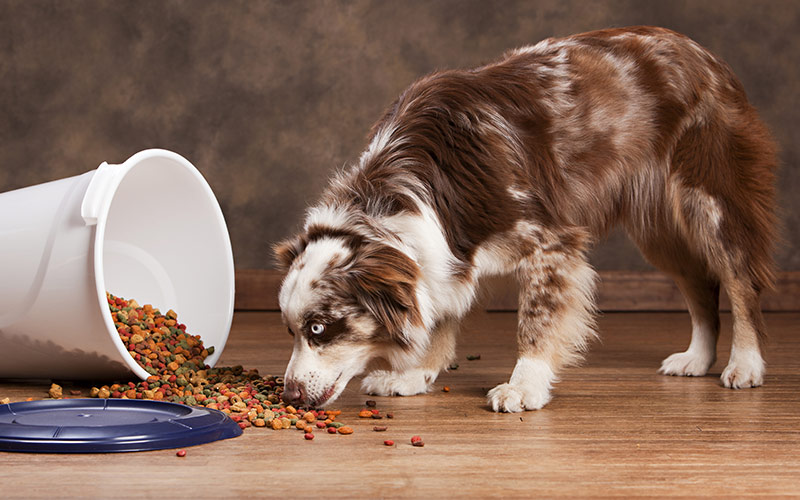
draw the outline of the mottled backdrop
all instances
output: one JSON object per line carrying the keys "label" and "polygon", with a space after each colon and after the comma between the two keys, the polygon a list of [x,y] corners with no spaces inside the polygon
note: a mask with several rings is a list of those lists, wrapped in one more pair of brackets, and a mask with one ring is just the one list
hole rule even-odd
{"label": "mottled backdrop", "polygon": [[[151,1],[0,1],[0,192],[76,174],[95,168],[101,161],[120,162],[141,148],[160,147],[182,153],[201,170],[218,196],[230,227],[237,269],[271,267],[270,246],[298,227],[305,206],[317,197],[333,170],[353,161],[365,145],[368,129],[394,97],[416,78],[437,68],[468,67],[490,60],[509,48],[546,38],[605,27],[644,24],[661,25],[687,34],[729,61],[782,147],[781,197],[787,238],[777,257],[784,270],[800,270],[800,202],[795,195],[800,189],[800,124],[798,118],[800,42],[800,2],[790,1],[498,1],[367,1],[181,2]],[[647,269],[633,247],[616,232],[597,247],[593,261],[599,269]]]}

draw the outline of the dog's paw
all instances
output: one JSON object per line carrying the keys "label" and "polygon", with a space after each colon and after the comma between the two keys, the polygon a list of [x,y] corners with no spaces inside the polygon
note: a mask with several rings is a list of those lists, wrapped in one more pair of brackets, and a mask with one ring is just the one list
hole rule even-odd
{"label": "dog's paw", "polygon": [[703,353],[688,350],[685,352],[675,353],[664,359],[659,370],[659,374],[681,376],[695,376],[697,377],[706,375],[709,369],[715,361],[715,359]]}
{"label": "dog's paw", "polygon": [[727,366],[724,370],[721,376],[721,380],[724,386],[728,388],[737,389],[751,387],[756,387],[762,385],[764,377],[766,371],[763,359],[759,353],[755,351],[751,351],[741,354],[732,351],[730,360]]}
{"label": "dog's paw", "polygon": [[534,389],[510,383],[505,383],[497,386],[488,392],[487,397],[487,401],[495,412],[520,412],[524,410],[537,410],[541,408],[549,402],[551,398],[549,389],[544,388]]}
{"label": "dog's paw", "polygon": [[414,369],[402,372],[379,370],[374,371],[367,375],[362,381],[362,391],[372,395],[387,396],[397,395],[404,396],[409,396],[428,392],[434,380],[436,375],[430,372],[423,370]]}

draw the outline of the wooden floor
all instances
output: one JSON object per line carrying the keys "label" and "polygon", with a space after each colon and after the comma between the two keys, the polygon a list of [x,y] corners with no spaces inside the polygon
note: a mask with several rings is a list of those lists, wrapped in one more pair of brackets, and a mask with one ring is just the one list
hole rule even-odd
{"label": "wooden floor", "polygon": [[[374,397],[380,410],[394,413],[394,420],[360,420],[355,416],[366,400],[354,380],[336,406],[344,411],[340,419],[356,428],[352,436],[318,434],[313,441],[305,441],[298,430],[248,429],[240,438],[189,448],[186,458],[177,458],[174,451],[79,456],[0,453],[0,497],[41,498],[89,497],[210,498],[332,498],[424,497],[428,498],[570,496],[731,496],[800,495],[800,313],[772,313],[766,317],[772,340],[767,352],[769,371],[764,387],[737,391],[721,388],[718,378],[729,356],[730,317],[724,315],[720,359],[706,378],[663,377],[655,374],[662,358],[688,345],[689,321],[685,313],[607,313],[600,321],[602,342],[595,344],[584,365],[565,372],[552,401],[544,410],[519,414],[494,414],[485,406],[486,390],[506,380],[513,366],[515,315],[510,313],[482,313],[469,318],[462,332],[457,370],[442,375],[429,395],[400,398]],[[238,313],[221,362],[259,368],[264,373],[282,373],[292,347],[277,313]],[[45,385],[0,384],[0,396],[15,400],[44,396]],[[410,436],[423,436],[425,448],[411,447]],[[372,432],[375,423],[390,427],[385,433]],[[481,360],[466,361],[466,354],[481,354]],[[394,439],[396,447],[384,447],[383,439]]]}

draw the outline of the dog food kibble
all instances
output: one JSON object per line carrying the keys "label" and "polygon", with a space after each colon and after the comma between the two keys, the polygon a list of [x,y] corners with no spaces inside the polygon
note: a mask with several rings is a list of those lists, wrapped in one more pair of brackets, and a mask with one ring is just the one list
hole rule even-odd
{"label": "dog food kibble", "polygon": [[336,434],[337,432],[337,428],[335,427],[328,427],[327,430],[328,433],[331,434]]}
{"label": "dog food kibble", "polygon": [[182,449],[176,452],[176,455],[179,457],[185,457],[187,453],[186,450]]}
{"label": "dog food kibble", "polygon": [[450,370],[457,370],[459,367],[460,366],[456,363],[452,363],[454,364],[450,364],[448,368]]}
{"label": "dog food kibble", "polygon": [[[281,430],[296,426],[309,433],[313,429],[309,423],[332,420],[334,432],[343,425],[333,421],[342,411],[311,408],[296,408],[281,402],[284,379],[278,376],[261,376],[257,369],[247,370],[240,366],[210,368],[204,360],[214,352],[214,346],[205,347],[200,336],[188,333],[186,325],[179,323],[177,313],[170,309],[165,315],[149,304],[141,306],[135,301],[107,294],[109,309],[120,339],[128,350],[129,354],[150,376],[144,381],[118,383],[90,388],[90,397],[160,400],[223,411],[243,429],[253,427]],[[63,390],[54,383],[49,392],[52,398],[62,397]]]}
{"label": "dog food kibble", "polygon": [[358,415],[361,418],[372,418],[373,414],[371,411],[367,409],[364,409],[360,411]]}
{"label": "dog food kibble", "polygon": [[470,361],[475,360],[480,360],[481,358],[480,354],[476,354],[478,355],[468,355],[467,354],[466,359]]}
{"label": "dog food kibble", "polygon": [[385,446],[392,446],[394,445],[394,441],[392,440],[385,440],[384,443]]}
{"label": "dog food kibble", "polygon": [[365,403],[366,406],[372,408],[372,407],[376,407],[377,404],[376,401],[372,400],[366,400]]}
{"label": "dog food kibble", "polygon": [[382,432],[387,430],[389,428],[386,426],[374,426],[373,429],[373,431],[378,432]]}
{"label": "dog food kibble", "polygon": [[444,392],[450,392],[450,387],[448,386],[444,386],[442,390]]}
{"label": "dog food kibble", "polygon": [[314,434],[312,433],[308,433],[308,432],[304,434],[304,438],[307,440],[313,440],[314,438]]}
{"label": "dog food kibble", "polygon": [[423,442],[421,437],[419,436],[413,436],[411,439],[411,444],[416,447],[422,447],[424,446],[424,442]]}
{"label": "dog food kibble", "polygon": [[51,398],[55,399],[59,399],[63,397],[63,392],[62,387],[54,383],[53,383],[50,388],[48,392]]}
{"label": "dog food kibble", "polygon": [[0,404],[10,404],[10,398],[2,398],[4,399],[0,400]]}
{"label": "dog food kibble", "polygon": [[337,429],[340,434],[348,435],[346,434],[351,434],[354,432],[352,428],[347,426],[343,426]]}

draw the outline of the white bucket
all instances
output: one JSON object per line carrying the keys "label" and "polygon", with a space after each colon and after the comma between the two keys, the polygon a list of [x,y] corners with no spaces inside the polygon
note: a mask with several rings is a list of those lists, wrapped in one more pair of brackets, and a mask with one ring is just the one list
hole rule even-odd
{"label": "white bucket", "polygon": [[174,152],[152,149],[135,154],[121,165],[104,164],[85,174],[0,194],[0,378],[113,379],[131,376],[131,371],[143,379],[150,375],[133,360],[116,332],[107,303],[105,291],[159,308],[163,312],[173,308],[189,333],[200,335],[206,345],[216,349],[205,363],[214,366],[223,351],[233,316],[234,292],[234,268],[230,241],[222,212],[207,182],[191,163]]}

